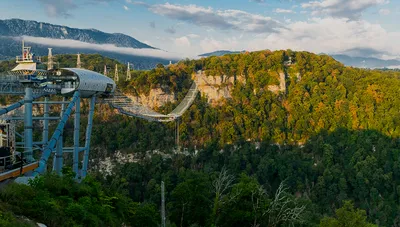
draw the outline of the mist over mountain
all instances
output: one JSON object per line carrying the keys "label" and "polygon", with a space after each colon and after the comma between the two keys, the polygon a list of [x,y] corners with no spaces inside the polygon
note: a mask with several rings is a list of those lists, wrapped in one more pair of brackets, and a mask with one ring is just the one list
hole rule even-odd
{"label": "mist over mountain", "polygon": [[[110,34],[94,29],[80,29],[40,22],[17,19],[11,19],[9,20],[0,20],[0,60],[13,58],[21,53],[21,37],[24,36],[63,40],[75,40],[80,42],[89,44],[110,45],[121,48],[128,48],[132,49],[156,51],[157,49],[139,41],[127,35],[116,33]],[[53,54],[71,54],[82,53],[89,54],[98,53],[108,57],[114,58],[124,62],[131,62],[140,69],[146,69],[153,68],[157,63],[167,64],[169,59],[151,56],[138,56],[110,51],[93,49],[80,46],[62,47],[58,46],[53,49]],[[47,48],[52,46],[39,43],[27,42],[27,45],[32,46],[34,54],[42,56],[47,55],[48,51]]]}
{"label": "mist over mountain", "polygon": [[338,61],[339,61],[348,66],[350,66],[362,68],[399,68],[400,66],[400,61],[398,60],[385,60],[377,58],[367,57],[353,57],[346,55],[331,55],[332,57]]}
{"label": "mist over mountain", "polygon": [[17,19],[10,19],[8,20],[0,20],[0,36],[9,36],[13,37],[24,36],[29,36],[50,38],[57,39],[69,39],[76,40],[89,43],[104,44],[113,44],[119,47],[144,48],[154,48],[137,40],[127,35],[119,33],[112,33],[114,34],[107,33],[94,29],[82,29],[72,28],[65,26],[56,25],[34,21]]}
{"label": "mist over mountain", "polygon": [[228,54],[236,54],[246,52],[244,51],[233,51],[223,50],[219,50],[217,51],[212,52],[208,53],[205,53],[198,56],[202,57],[217,56],[222,56]]}

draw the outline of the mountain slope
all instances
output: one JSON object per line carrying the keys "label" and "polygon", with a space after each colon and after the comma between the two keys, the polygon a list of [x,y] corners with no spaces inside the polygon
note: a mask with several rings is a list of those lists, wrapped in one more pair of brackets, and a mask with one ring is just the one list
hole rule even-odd
{"label": "mountain slope", "polygon": [[[86,43],[97,44],[109,44],[124,48],[130,48],[141,49],[145,48],[154,50],[155,48],[141,42],[129,36],[123,34],[117,33],[112,34],[93,29],[79,29],[39,22],[16,19],[12,19],[8,20],[0,20],[0,60],[11,59],[20,54],[21,50],[21,45],[20,36],[28,36],[55,39],[65,39],[74,40]],[[135,66],[135,69],[148,69],[153,68],[159,63],[167,65],[170,59],[166,59],[154,57],[138,56],[104,50],[98,50],[87,48],[70,46],[72,47],[57,47],[53,49],[53,54],[77,54],[75,53],[93,54],[98,53],[105,56],[116,59],[125,63],[129,61]],[[27,45],[32,46],[34,54],[41,56],[46,56],[48,52],[47,48],[52,46],[33,43],[29,43]]]}
{"label": "mountain slope", "polygon": [[217,56],[222,56],[228,54],[236,54],[245,52],[243,51],[233,51],[223,50],[220,50],[212,52],[208,53],[205,53],[198,56],[202,57]]}
{"label": "mountain slope", "polygon": [[345,55],[331,55],[332,57],[338,61],[339,61],[348,66],[358,67],[363,68],[384,68],[391,67],[400,66],[400,61],[398,60],[385,60],[376,58],[364,57],[353,57]]}
{"label": "mountain slope", "polygon": [[102,44],[113,44],[119,47],[144,48],[154,48],[137,40],[129,36],[123,34],[117,33],[112,34],[93,29],[82,29],[72,28],[65,26],[56,25],[34,21],[23,20],[19,19],[11,19],[9,20],[0,20],[0,36],[9,36],[13,37],[24,36],[29,36],[49,38],[60,39],[70,39],[89,43]]}
{"label": "mountain slope", "polygon": [[[349,66],[361,68],[400,68],[400,61],[398,60],[385,60],[377,58],[367,57],[353,57],[343,54],[328,54],[336,60],[342,63],[347,66]],[[233,51],[223,50],[219,50],[213,52],[201,54],[200,57],[221,56],[228,54],[236,54],[245,52],[243,51]],[[324,55],[326,54],[321,54]]]}

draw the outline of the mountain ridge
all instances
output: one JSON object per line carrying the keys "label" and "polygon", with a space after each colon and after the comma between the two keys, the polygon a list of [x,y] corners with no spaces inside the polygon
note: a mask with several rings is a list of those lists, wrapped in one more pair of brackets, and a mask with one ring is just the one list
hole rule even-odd
{"label": "mountain ridge", "polygon": [[[64,40],[73,40],[90,44],[97,44],[101,45],[108,44],[123,48],[145,49],[156,50],[158,49],[141,42],[134,38],[120,33],[107,33],[93,28],[87,29],[72,28],[67,26],[58,25],[30,20],[11,19],[0,20],[0,61],[14,58],[21,53],[21,37],[25,36]],[[155,67],[158,63],[165,64],[169,64],[169,59],[165,59],[160,57],[146,56],[138,56],[125,53],[121,53],[110,51],[71,46],[69,47],[57,47],[53,49],[53,55],[60,54],[74,54],[78,53],[87,54],[100,54],[117,60],[124,63],[130,62],[135,65],[135,69],[150,69]],[[31,46],[34,53],[39,56],[47,56],[49,45],[45,45],[26,41],[27,45]]]}
{"label": "mountain ridge", "polygon": [[23,36],[28,36],[48,38],[59,39],[70,39],[88,43],[103,44],[113,44],[119,47],[128,47],[141,49],[144,48],[157,49],[144,43],[143,43],[132,37],[121,33],[108,33],[95,29],[86,29],[74,28],[67,26],[58,25],[31,20],[13,19],[9,19],[5,20],[0,20],[0,36],[10,36],[14,37]]}
{"label": "mountain ridge", "polygon": [[222,56],[228,54],[237,54],[245,52],[244,50],[242,51],[236,51],[222,50],[218,50],[216,51],[211,52],[202,54],[198,55],[201,57],[218,56]]}
{"label": "mountain ridge", "polygon": [[[318,55],[327,55],[342,63],[347,66],[349,66],[361,68],[369,68],[373,69],[386,68],[400,68],[400,60],[387,60],[371,57],[363,57],[351,56],[344,54],[331,54],[321,53]],[[226,55],[229,54],[236,54],[246,52],[244,51],[236,51],[222,50],[219,50],[215,51],[198,55],[199,57],[220,56]]]}

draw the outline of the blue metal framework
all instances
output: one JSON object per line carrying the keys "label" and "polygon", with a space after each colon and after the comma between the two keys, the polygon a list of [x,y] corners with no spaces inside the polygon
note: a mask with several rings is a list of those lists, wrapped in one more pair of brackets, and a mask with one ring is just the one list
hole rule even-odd
{"label": "blue metal framework", "polygon": [[59,140],[65,125],[75,105],[80,98],[79,95],[80,95],[78,90],[77,92],[75,92],[71,101],[63,114],[62,118],[55,131],[53,135],[49,141],[48,144],[44,150],[41,158],[39,162],[39,166],[34,172],[33,176],[35,176],[42,173],[46,170],[46,165],[48,160],[58,141]]}
{"label": "blue metal framework", "polygon": [[79,91],[75,92],[78,93],[78,97],[75,104],[75,110],[74,129],[74,144],[73,163],[73,171],[77,179],[79,176],[79,146],[80,126],[80,102]]}
{"label": "blue metal framework", "polygon": [[90,103],[90,107],[88,121],[86,132],[86,137],[84,155],[83,162],[83,166],[81,174],[81,178],[82,178],[86,177],[87,173],[89,158],[90,145],[91,137],[92,130],[93,118],[95,107],[95,102],[96,98],[94,95],[91,99]]}
{"label": "blue metal framework", "polygon": [[[7,107],[0,109],[0,116],[24,106],[24,116],[7,116],[3,119],[10,121],[24,120],[24,131],[23,135],[17,132],[13,133],[24,140],[15,144],[23,147],[23,154],[26,159],[27,163],[36,163],[33,156],[33,150],[41,150],[42,154],[37,167],[31,175],[36,176],[46,171],[47,162],[54,152],[53,165],[53,169],[57,174],[61,174],[64,160],[63,153],[72,153],[73,163],[73,171],[76,175],[76,180],[83,179],[87,174],[88,170],[91,136],[96,100],[96,96],[104,96],[113,95],[111,99],[106,99],[110,105],[122,114],[141,118],[152,121],[164,122],[177,121],[177,127],[179,127],[179,118],[191,105],[194,101],[198,93],[197,85],[194,82],[188,93],[181,103],[170,113],[166,115],[158,113],[140,104],[133,102],[123,94],[115,95],[114,93],[116,86],[112,80],[102,75],[88,70],[76,69],[60,69],[74,74],[72,83],[80,84],[78,86],[67,87],[67,84],[71,82],[70,74],[57,74],[58,78],[52,71],[22,69],[10,72],[6,75],[0,75],[0,94],[5,95],[24,95],[23,99]],[[85,137],[85,143],[84,147],[80,147],[80,130],[81,98],[90,98],[90,105]],[[64,147],[63,140],[64,136],[64,126],[75,108],[74,119],[73,147]],[[43,122],[42,140],[38,141],[33,141],[33,121],[38,120]],[[61,104],[61,111],[60,116],[50,116],[50,104]],[[49,120],[59,120],[57,127],[49,140]],[[43,105],[43,116],[33,116],[33,105]],[[50,101],[50,95],[63,95],[63,101]],[[79,153],[83,151],[82,169],[79,169]],[[65,96],[72,96],[71,102],[67,102]],[[33,101],[45,95],[44,101]],[[179,134],[177,134],[178,145]],[[66,84],[59,84],[60,81]],[[22,63],[26,62],[22,59]]]}

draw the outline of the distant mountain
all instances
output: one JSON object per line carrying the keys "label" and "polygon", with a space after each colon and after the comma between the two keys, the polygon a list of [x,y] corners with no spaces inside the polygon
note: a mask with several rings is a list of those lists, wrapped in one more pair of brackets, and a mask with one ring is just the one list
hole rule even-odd
{"label": "distant mountain", "polygon": [[398,60],[384,60],[376,58],[358,57],[352,57],[345,55],[331,55],[334,59],[348,66],[350,66],[362,68],[379,68],[400,67],[400,61]]}
{"label": "distant mountain", "polygon": [[198,56],[202,57],[217,56],[222,56],[228,54],[236,54],[246,52],[244,51],[230,51],[224,50],[221,50],[212,52],[208,53],[205,53]]}
{"label": "distant mountain", "polygon": [[[11,19],[7,20],[0,20],[0,60],[13,58],[21,53],[21,43],[16,37],[27,36],[56,39],[69,39],[94,44],[112,44],[118,47],[123,47],[141,49],[143,48],[156,49],[133,38],[127,35],[116,33],[112,34],[93,29],[82,29],[72,28],[65,26],[56,25],[34,21],[15,19]],[[123,62],[131,61],[136,66],[145,69],[153,68],[157,63],[167,64],[170,60],[158,58],[137,56],[106,51],[101,51],[85,48],[76,48],[72,46],[70,47],[58,47],[53,49],[53,54],[60,54],[87,53],[85,54],[99,53],[105,56],[117,59]],[[42,56],[47,55],[48,50],[48,46],[33,43],[29,43],[35,54]]]}
{"label": "distant mountain", "polygon": [[72,28],[65,26],[56,25],[34,21],[25,20],[17,19],[11,19],[9,20],[0,20],[0,36],[9,36],[16,37],[25,35],[26,36],[40,37],[58,39],[70,39],[89,43],[102,44],[113,44],[119,47],[144,48],[154,48],[137,40],[129,36],[120,33],[116,33],[112,34],[93,29],[82,29]]}

